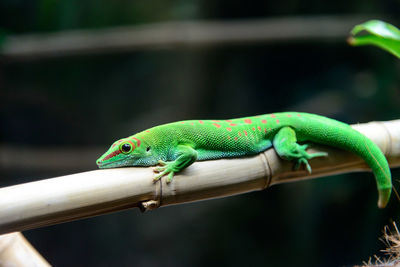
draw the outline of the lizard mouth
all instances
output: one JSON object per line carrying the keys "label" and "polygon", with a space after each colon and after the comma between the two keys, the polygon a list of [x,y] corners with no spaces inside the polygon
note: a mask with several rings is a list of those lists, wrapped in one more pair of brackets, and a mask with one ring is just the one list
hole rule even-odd
{"label": "lizard mouth", "polygon": [[106,162],[98,160],[96,163],[99,168],[104,168],[117,167],[114,165],[117,165],[118,166],[120,162],[124,160],[125,159],[121,159],[119,160],[110,162]]}
{"label": "lizard mouth", "polygon": [[117,160],[111,161],[107,161],[111,159],[112,158],[107,158],[106,160],[102,157],[97,160],[96,163],[99,168],[111,168],[120,167],[129,166],[129,162],[132,157],[133,156],[129,156],[125,158],[121,158]]}

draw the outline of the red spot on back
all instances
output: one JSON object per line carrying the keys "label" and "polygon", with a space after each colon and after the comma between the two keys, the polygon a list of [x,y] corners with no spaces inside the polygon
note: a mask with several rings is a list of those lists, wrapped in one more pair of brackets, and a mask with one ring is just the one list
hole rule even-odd
{"label": "red spot on back", "polygon": [[271,114],[270,117],[272,118],[276,118],[276,115],[275,114]]}
{"label": "red spot on back", "polygon": [[193,121],[191,124],[192,125],[194,125]]}
{"label": "red spot on back", "polygon": [[232,128],[227,127],[226,129],[230,132],[232,131]]}
{"label": "red spot on back", "polygon": [[255,131],[255,127],[252,127],[252,130]]}
{"label": "red spot on back", "polygon": [[245,136],[249,135],[248,134],[247,131],[244,131]]}
{"label": "red spot on back", "polygon": [[301,117],[301,115],[299,114],[296,115],[299,117]]}
{"label": "red spot on back", "polygon": [[230,123],[230,126],[236,126],[238,124]]}
{"label": "red spot on back", "polygon": [[292,117],[292,115],[290,114],[288,114],[287,117]]}
{"label": "red spot on back", "polygon": [[267,124],[267,122],[264,118],[261,122],[265,124],[266,122]]}
{"label": "red spot on back", "polygon": [[229,120],[227,120],[225,121],[231,123],[233,121]]}
{"label": "red spot on back", "polygon": [[141,143],[142,142],[138,139],[134,137],[131,137],[135,140],[136,140],[138,148],[139,146],[140,148]]}
{"label": "red spot on back", "polygon": [[222,126],[216,123],[211,123],[218,128],[219,128],[221,127]]}
{"label": "red spot on back", "polygon": [[151,133],[149,132],[151,131],[147,130],[144,132]]}
{"label": "red spot on back", "polygon": [[199,120],[200,125],[201,124],[205,124],[204,123],[202,120]]}
{"label": "red spot on back", "polygon": [[238,139],[239,138],[235,137],[234,140],[237,141]]}
{"label": "red spot on back", "polygon": [[248,124],[251,124],[252,123],[251,119],[245,119],[244,122]]}
{"label": "red spot on back", "polygon": [[181,124],[185,124],[185,122],[183,121],[181,121]]}
{"label": "red spot on back", "polygon": [[261,131],[261,127],[259,126],[257,127],[259,131]]}
{"label": "red spot on back", "polygon": [[277,119],[276,122],[278,124],[281,122]]}

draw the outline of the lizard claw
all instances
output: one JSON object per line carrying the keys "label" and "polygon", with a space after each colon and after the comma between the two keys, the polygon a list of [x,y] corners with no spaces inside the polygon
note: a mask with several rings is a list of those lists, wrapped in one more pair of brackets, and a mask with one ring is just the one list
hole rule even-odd
{"label": "lizard claw", "polygon": [[[313,153],[313,154],[308,153],[304,150],[301,151],[302,157],[298,158],[295,166],[295,170],[298,170],[300,166],[300,165],[304,164],[306,169],[310,175],[311,173],[312,175],[312,170],[310,164],[308,163],[308,159],[311,159],[317,157],[324,157],[328,156],[328,153],[324,152]],[[302,146],[299,147],[306,149],[308,145],[302,145]]]}
{"label": "lizard claw", "polygon": [[161,166],[157,166],[153,168],[153,170],[155,173],[159,173],[164,172],[167,168],[168,163],[164,161],[160,160],[159,159],[158,164]]}
{"label": "lizard claw", "polygon": [[165,174],[166,173],[162,172],[158,174],[153,178],[153,181],[154,183],[161,179]]}
{"label": "lizard claw", "polygon": [[167,181],[165,182],[169,183],[173,180],[174,172],[172,171],[168,174]]}
{"label": "lizard claw", "polygon": [[166,166],[161,166],[157,167],[154,167],[153,170],[154,172],[158,173],[162,172],[166,170]]}
{"label": "lizard claw", "polygon": [[159,180],[164,176],[168,174],[167,178],[166,183],[170,183],[173,180],[174,172],[172,171],[165,170],[163,171],[158,174],[153,178],[153,182],[157,182]]}
{"label": "lizard claw", "polygon": [[299,169],[302,164],[304,164],[306,169],[310,175],[312,172],[312,171],[311,167],[308,162],[306,158],[299,158],[296,164],[294,169],[297,170]]}
{"label": "lizard claw", "polygon": [[312,172],[312,171],[311,167],[308,162],[307,159],[303,158],[300,158],[299,160],[299,164],[304,164],[306,169],[310,175]]}
{"label": "lizard claw", "polygon": [[162,178],[163,176],[168,175],[167,178],[166,182],[169,183],[171,182],[175,173],[172,168],[171,163],[165,162],[161,160],[158,161],[158,162],[161,166],[154,167],[153,170],[155,173],[159,173],[153,178],[153,182],[156,182]]}

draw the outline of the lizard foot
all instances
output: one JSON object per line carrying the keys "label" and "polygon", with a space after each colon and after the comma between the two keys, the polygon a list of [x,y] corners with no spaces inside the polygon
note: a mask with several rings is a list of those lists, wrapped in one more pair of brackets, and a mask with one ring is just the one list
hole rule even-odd
{"label": "lizard foot", "polygon": [[173,162],[165,162],[161,160],[158,161],[158,163],[162,166],[160,166],[153,168],[153,172],[158,173],[153,179],[153,182],[157,182],[159,180],[164,176],[168,175],[167,177],[167,181],[165,182],[169,183],[171,182],[175,173],[174,167],[173,166]]}
{"label": "lizard foot", "polygon": [[297,143],[295,130],[289,127],[283,127],[274,137],[273,141],[273,145],[276,151],[281,158],[288,160],[292,160],[296,162],[295,169],[298,169],[303,163],[307,171],[311,174],[312,170],[310,164],[309,166],[308,160],[317,157],[321,157],[329,155],[324,152],[313,153],[311,154],[307,152],[308,144],[303,144],[301,145]]}
{"label": "lizard foot", "polygon": [[174,174],[180,171],[193,163],[197,158],[197,151],[191,147],[186,145],[178,145],[174,152],[177,157],[174,161],[169,161],[167,162],[160,160],[158,162],[160,166],[153,168],[154,172],[158,173],[153,180],[156,182],[164,176],[167,175],[167,179],[166,182],[169,183],[173,180]]}
{"label": "lizard foot", "polygon": [[297,158],[297,162],[295,166],[295,170],[298,170],[302,164],[304,164],[306,169],[310,175],[312,172],[312,170],[310,165],[308,162],[308,160],[316,157],[324,157],[328,156],[328,153],[324,152],[313,153],[311,154],[306,151],[306,150],[308,146],[307,144],[303,145],[300,145],[298,146],[298,150],[296,154],[299,155],[295,158]]}

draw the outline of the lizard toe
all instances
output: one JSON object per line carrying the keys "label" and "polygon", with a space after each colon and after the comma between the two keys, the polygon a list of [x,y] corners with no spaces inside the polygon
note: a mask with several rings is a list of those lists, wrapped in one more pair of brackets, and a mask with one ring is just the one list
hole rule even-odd
{"label": "lizard toe", "polygon": [[174,174],[174,173],[172,170],[168,175],[166,182],[168,183],[172,182]]}
{"label": "lizard toe", "polygon": [[309,164],[307,159],[303,157],[301,158],[299,158],[297,162],[296,166],[298,169],[300,165],[304,164],[305,167],[308,173],[311,174],[312,172],[311,166]]}
{"label": "lizard toe", "polygon": [[162,166],[168,165],[166,164],[168,163],[162,160],[158,160],[158,164]]}

